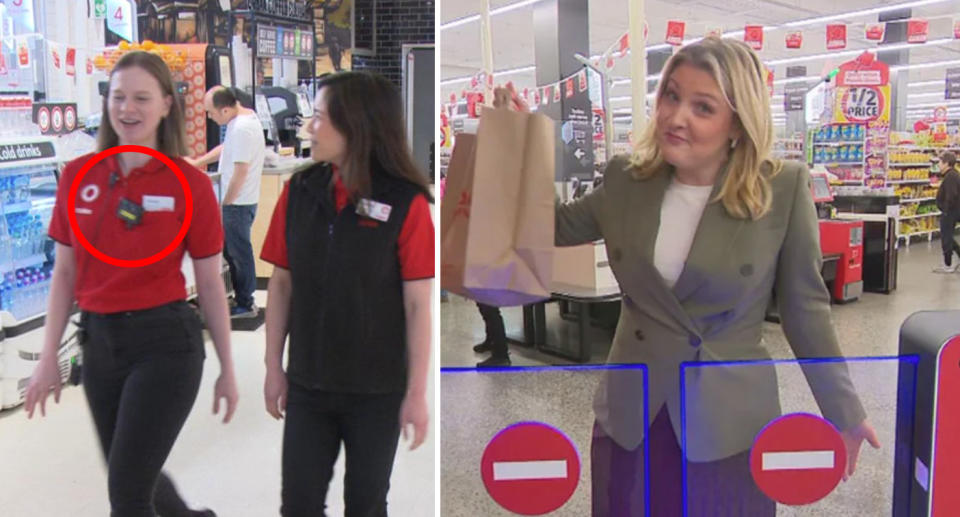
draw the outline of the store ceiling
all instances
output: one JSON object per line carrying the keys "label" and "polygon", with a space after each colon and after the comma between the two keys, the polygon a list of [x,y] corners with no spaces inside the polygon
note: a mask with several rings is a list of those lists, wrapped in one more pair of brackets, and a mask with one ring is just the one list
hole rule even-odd
{"label": "store ceiling", "polygon": [[[703,35],[708,27],[722,26],[725,31],[741,30],[746,23],[772,26],[812,18],[907,3],[902,0],[716,0],[646,0],[645,9],[650,30],[647,45],[662,44],[668,20],[686,21],[686,39]],[[453,79],[472,76],[481,68],[480,23],[475,21],[445,29],[441,28],[438,38],[440,43],[442,99],[448,99],[451,93],[459,94],[469,84],[465,82],[447,83]],[[510,70],[535,65],[532,5],[526,5],[491,18],[494,71]],[[589,0],[590,55],[599,55],[616,42],[628,29],[628,0]],[[765,61],[828,53],[825,43],[825,21],[800,28],[804,32],[803,49],[786,50],[784,40],[786,29],[767,31],[761,56]],[[951,0],[913,8],[913,16],[926,18],[930,21],[929,40],[953,38],[953,15],[960,17],[960,1]],[[954,60],[960,66],[960,39],[942,45],[910,47],[909,64]],[[878,14],[850,17],[829,23],[848,23],[848,50],[875,48],[877,44],[864,40],[863,23],[877,21]],[[442,25],[479,12],[480,2],[476,0],[440,0],[438,4]],[[851,58],[831,56],[790,64],[807,66],[808,75],[818,75],[828,66],[835,66]],[[944,80],[944,66],[908,70],[910,83]],[[497,82],[511,80],[520,88],[536,86],[534,71],[498,76]],[[618,60],[613,73],[615,77],[629,78],[629,56]],[[911,92],[943,92],[943,82],[911,88]],[[929,95],[921,98],[911,97],[909,104],[926,104],[943,98]],[[490,0],[491,10],[517,3],[520,0]],[[617,86],[612,93],[613,97],[629,95],[630,85]],[[786,77],[786,64],[772,66],[777,80]],[[614,108],[627,108],[627,102],[614,103]],[[782,84],[774,89],[782,93]]]}

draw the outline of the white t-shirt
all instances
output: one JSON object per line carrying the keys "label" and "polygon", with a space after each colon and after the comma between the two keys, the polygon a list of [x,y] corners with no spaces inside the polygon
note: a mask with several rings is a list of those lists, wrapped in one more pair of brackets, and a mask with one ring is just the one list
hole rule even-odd
{"label": "white t-shirt", "polygon": [[218,170],[221,174],[221,188],[225,196],[234,172],[234,164],[237,162],[249,164],[249,171],[239,191],[238,195],[232,204],[239,205],[252,205],[258,203],[260,192],[260,184],[264,161],[266,143],[263,134],[263,128],[256,114],[241,115],[235,117],[228,123],[219,162]]}
{"label": "white t-shirt", "polygon": [[660,214],[660,223],[654,251],[654,264],[670,288],[674,287],[683,269],[693,242],[701,217],[712,192],[713,186],[695,186],[683,184],[674,177],[665,193]]}

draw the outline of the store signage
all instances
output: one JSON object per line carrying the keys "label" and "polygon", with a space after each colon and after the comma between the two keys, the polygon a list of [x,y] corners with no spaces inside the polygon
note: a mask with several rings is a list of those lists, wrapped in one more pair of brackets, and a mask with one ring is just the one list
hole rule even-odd
{"label": "store signage", "polygon": [[273,56],[277,54],[277,48],[276,44],[277,38],[277,32],[276,28],[262,25],[258,25],[257,30],[257,54],[261,56]]}
{"label": "store signage", "polygon": [[312,33],[298,29],[290,29],[261,25],[257,26],[257,55],[263,57],[273,57],[295,59],[310,59],[313,55],[313,48]]}
{"label": "store signage", "polygon": [[68,47],[66,51],[66,75],[71,76],[76,76],[76,49],[72,47]]}
{"label": "store signage", "polygon": [[0,163],[28,160],[33,160],[51,158],[56,156],[55,150],[52,142],[37,142],[33,143],[17,144],[0,145]]}
{"label": "store signage", "polygon": [[667,25],[666,42],[671,45],[678,46],[682,45],[685,31],[685,22],[679,21],[668,21]]}
{"label": "store signage", "polygon": [[77,125],[77,107],[76,103],[33,103],[33,122],[38,125],[43,135],[57,135],[70,133],[76,129]]}
{"label": "store signage", "polygon": [[804,101],[807,91],[806,85],[802,83],[789,83],[784,86],[784,111],[789,112],[800,111],[804,111]]}
{"label": "store signage", "polygon": [[763,27],[756,25],[746,25],[744,31],[744,41],[757,51],[762,50],[763,44]]}
{"label": "store signage", "polygon": [[844,24],[828,24],[826,28],[826,48],[829,50],[845,49],[847,45],[847,26]]}
{"label": "store signage", "polygon": [[757,487],[774,501],[788,505],[806,505],[819,501],[831,493],[839,483],[846,468],[846,448],[842,437],[834,426],[822,418],[807,413],[793,413],[779,418],[770,423],[758,434],[750,453],[750,467],[752,476]]}
{"label": "store signage", "polygon": [[929,26],[929,22],[927,20],[915,19],[910,19],[907,24],[907,43],[925,43],[927,40]]}
{"label": "store signage", "polygon": [[889,84],[889,66],[881,62],[877,61],[875,55],[869,52],[865,52],[853,60],[843,64],[839,68],[837,76],[837,86],[881,86]]}
{"label": "store signage", "polygon": [[592,107],[593,117],[592,116],[593,124],[593,142],[605,142],[605,113],[603,109]]}
{"label": "store signage", "polygon": [[106,0],[94,0],[94,18],[102,19],[106,17]]}
{"label": "store signage", "polygon": [[542,515],[559,509],[569,500],[578,486],[581,466],[578,451],[569,438],[559,430],[541,422],[522,422],[503,429],[487,444],[481,459],[481,476],[488,493],[495,502],[510,512],[523,515]]}
{"label": "store signage", "polygon": [[865,39],[869,41],[883,41],[885,33],[886,23],[869,23],[865,25]]}
{"label": "store signage", "polygon": [[566,87],[565,98],[572,98],[575,93],[574,86],[574,79],[571,77],[566,80],[565,83]]}
{"label": "store signage", "polygon": [[885,109],[885,99],[879,88],[870,86],[865,87],[853,87],[846,89],[840,100],[840,108],[844,116],[848,121],[855,122],[864,122],[879,119]]}
{"label": "store signage", "polygon": [[578,75],[577,80],[578,78],[578,91],[583,92],[587,91],[588,87],[587,79],[587,75],[586,71],[581,71]]}
{"label": "store signage", "polygon": [[107,28],[121,38],[129,42],[133,41],[133,25],[135,21],[132,12],[131,6],[128,0],[107,0],[106,5],[107,10],[106,14]]}
{"label": "store signage", "polygon": [[956,99],[960,98],[960,68],[947,68],[945,74],[946,80],[945,95],[945,99]]}
{"label": "store signage", "polygon": [[30,68],[31,65],[30,52],[27,40],[24,36],[16,38],[17,46],[17,61],[21,69]]}
{"label": "store signage", "polygon": [[799,31],[791,31],[786,34],[785,39],[786,48],[791,49],[799,49],[802,47],[803,37],[803,32],[798,30]]}

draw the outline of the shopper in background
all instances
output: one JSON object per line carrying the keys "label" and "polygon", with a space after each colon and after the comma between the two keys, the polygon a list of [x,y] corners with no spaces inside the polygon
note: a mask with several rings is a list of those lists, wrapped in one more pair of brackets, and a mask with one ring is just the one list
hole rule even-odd
{"label": "shopper in background", "polygon": [[511,366],[504,322],[499,307],[487,305],[478,302],[477,306],[485,324],[485,341],[472,347],[475,353],[482,353],[491,352],[491,357],[481,362],[477,363],[477,367],[483,368],[488,367]]}
{"label": "shopper in background", "polygon": [[945,152],[941,157],[941,169],[942,179],[937,193],[936,204],[941,213],[940,220],[940,233],[943,256],[943,264],[932,271],[936,273],[954,273],[958,267],[952,263],[952,257],[955,252],[960,258],[960,247],[954,238],[954,231],[956,223],[960,220],[960,172],[956,169],[957,157],[953,152]]}
{"label": "shopper in background", "polygon": [[[389,81],[372,73],[342,72],[320,80],[310,131],[313,158],[317,163],[293,175],[278,199],[261,257],[276,266],[268,286],[265,398],[267,411],[276,418],[285,417],[282,469],[282,516],[322,516],[334,464],[342,443],[346,450],[345,514],[349,516],[385,516],[387,494],[399,433],[413,427],[412,450],[424,442],[428,423],[426,387],[430,359],[431,297],[434,268],[434,231],[428,203],[432,200],[424,174],[417,169],[407,145],[400,95]],[[284,343],[289,331],[290,343],[286,373],[282,365]]]}
{"label": "shopper in background", "polygon": [[[749,450],[757,433],[779,414],[778,385],[773,367],[707,369],[686,380],[686,450],[677,445],[681,432],[679,365],[686,361],[730,361],[770,358],[760,336],[769,295],[775,287],[786,336],[797,358],[842,357],[830,315],[829,296],[821,276],[817,217],[808,186],[810,174],[800,163],[780,163],[770,158],[773,135],[769,96],[758,56],[744,42],[709,37],[678,50],[665,66],[659,85],[655,113],[633,157],[615,157],[605,169],[603,184],[581,199],[556,208],[556,245],[568,246],[604,240],[623,293],[622,312],[608,359],[609,363],[642,363],[648,366],[651,425],[645,429],[641,409],[643,384],[620,383],[629,373],[607,373],[595,403],[596,421],[591,451],[594,517],[644,515],[644,439],[650,445],[650,493],[653,515],[683,515],[682,473],[686,456],[689,490],[688,515],[716,515],[729,512],[756,517],[776,515],[776,505],[755,486],[750,473]],[[862,440],[880,446],[842,362],[804,368],[822,413],[841,430],[849,456],[845,476],[853,474]],[[512,87],[495,91],[498,107],[518,102]]]}
{"label": "shopper in background", "polygon": [[256,276],[254,255],[251,239],[251,228],[256,214],[265,154],[264,130],[255,111],[243,107],[231,90],[222,86],[215,86],[206,93],[204,103],[208,116],[220,126],[226,126],[226,133],[222,144],[194,164],[202,168],[215,152],[219,160],[218,171],[221,175],[222,184],[227,186],[222,203],[225,242],[223,254],[228,264],[232,283],[235,293],[235,306],[231,308],[231,316],[236,318],[253,317],[258,315],[253,296],[256,286]]}
{"label": "shopper in background", "polygon": [[[197,397],[205,354],[201,320],[186,302],[185,280],[180,270],[184,252],[192,257],[200,305],[220,359],[221,374],[215,384],[213,411],[218,414],[222,398],[226,400],[224,423],[232,418],[238,399],[232,361],[226,297],[220,270],[222,232],[216,199],[208,177],[181,158],[186,153],[183,112],[169,71],[160,57],[138,51],[123,55],[110,74],[108,95],[103,100],[104,118],[98,134],[98,152],[120,145],[137,145],[152,148],[170,157],[181,170],[193,193],[193,219],[181,244],[160,261],[142,267],[122,267],[105,263],[81,244],[68,219],[68,193],[79,171],[93,156],[88,154],[67,164],[60,181],[49,233],[57,245],[42,354],[26,393],[26,409],[30,418],[39,404],[42,416],[50,390],[58,403],[61,390],[57,351],[75,299],[81,310],[82,382],[108,466],[108,488],[113,517],[213,516],[213,511],[191,511],[185,506],[162,467]],[[131,260],[148,258],[169,245],[180,230],[186,209],[184,190],[174,172],[147,154],[128,152],[106,158],[88,171],[79,184],[75,213],[80,232],[98,251],[116,259]],[[138,220],[120,220],[119,213],[143,211]]]}

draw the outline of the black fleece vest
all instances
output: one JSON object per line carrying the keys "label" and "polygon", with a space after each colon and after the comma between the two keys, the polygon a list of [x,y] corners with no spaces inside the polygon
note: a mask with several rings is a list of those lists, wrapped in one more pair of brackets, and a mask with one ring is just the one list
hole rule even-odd
{"label": "black fleece vest", "polygon": [[351,202],[338,214],[333,196],[331,168],[323,163],[294,174],[290,181],[286,233],[292,288],[288,374],[290,381],[307,388],[333,392],[354,393],[392,393],[405,391],[407,379],[406,331],[402,281],[397,242],[411,203],[420,190],[409,182],[374,173],[371,199],[392,207],[386,222],[356,214],[356,205]]}

